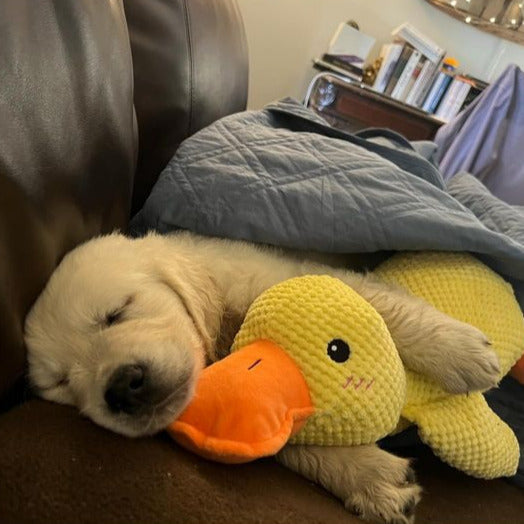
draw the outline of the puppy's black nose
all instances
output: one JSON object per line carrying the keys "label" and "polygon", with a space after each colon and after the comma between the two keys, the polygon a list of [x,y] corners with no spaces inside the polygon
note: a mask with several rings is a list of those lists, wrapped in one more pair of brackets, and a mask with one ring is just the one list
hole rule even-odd
{"label": "puppy's black nose", "polygon": [[147,372],[143,365],[127,365],[119,367],[110,377],[104,397],[107,404],[112,412],[124,412],[128,414],[134,414],[148,401]]}

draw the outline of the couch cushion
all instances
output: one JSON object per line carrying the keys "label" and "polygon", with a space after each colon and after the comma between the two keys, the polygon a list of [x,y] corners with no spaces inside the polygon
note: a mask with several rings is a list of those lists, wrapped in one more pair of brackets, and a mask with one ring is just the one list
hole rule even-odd
{"label": "couch cushion", "polygon": [[[224,522],[241,524],[268,522],[338,523],[357,524],[361,521],[345,512],[341,504],[321,489],[268,459],[244,465],[223,465],[205,461],[181,449],[166,436],[133,440],[113,434],[80,417],[75,410],[33,399],[0,417],[0,520],[3,524],[120,523],[156,523]],[[419,456],[415,466],[426,493],[418,511],[417,524],[512,524],[523,521],[524,492],[502,480],[482,481],[468,477],[440,463],[425,449],[409,449],[406,454]]]}
{"label": "couch cushion", "polygon": [[200,459],[177,447],[171,439],[165,436],[132,440],[109,432],[80,417],[74,409],[34,400],[13,409],[0,417],[0,523],[5,524],[68,524],[74,522],[79,524],[152,523],[156,524],[202,522],[223,522],[243,524],[253,522],[292,523],[336,522],[354,524],[360,521],[346,513],[341,504],[320,489],[270,460],[238,466],[225,466]]}
{"label": "couch cushion", "polygon": [[0,220],[0,406],[6,394],[24,373],[25,355],[22,339],[23,318],[54,267],[66,251],[92,236],[127,224],[136,152],[136,131],[133,118],[133,91],[131,54],[123,10],[120,0],[93,3],[89,0],[35,2],[31,0],[1,0],[0,5]]}

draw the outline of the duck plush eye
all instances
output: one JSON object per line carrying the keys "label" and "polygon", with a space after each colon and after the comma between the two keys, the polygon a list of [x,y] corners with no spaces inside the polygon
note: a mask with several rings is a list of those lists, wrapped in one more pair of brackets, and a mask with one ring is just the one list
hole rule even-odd
{"label": "duck plush eye", "polygon": [[330,358],[335,362],[340,363],[344,363],[349,359],[350,353],[350,349],[348,344],[344,341],[340,339],[333,339],[327,346],[327,353]]}

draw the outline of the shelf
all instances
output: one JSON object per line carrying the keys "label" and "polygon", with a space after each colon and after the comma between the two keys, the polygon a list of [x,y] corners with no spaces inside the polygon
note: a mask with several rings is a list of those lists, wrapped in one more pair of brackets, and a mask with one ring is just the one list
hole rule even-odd
{"label": "shelf", "polygon": [[315,61],[315,68],[328,72],[317,76],[313,81],[318,84],[311,87],[308,103],[319,114],[335,119],[337,127],[343,127],[344,121],[353,132],[356,127],[387,127],[402,134],[410,140],[425,139],[432,139],[437,131],[445,122],[415,107],[406,104],[381,93],[377,93],[367,85],[342,75],[331,68],[323,67],[320,61]]}

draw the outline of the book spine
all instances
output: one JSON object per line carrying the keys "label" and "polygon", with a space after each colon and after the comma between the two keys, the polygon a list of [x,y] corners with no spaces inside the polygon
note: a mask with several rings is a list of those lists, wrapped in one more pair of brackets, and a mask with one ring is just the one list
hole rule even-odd
{"label": "book spine", "polygon": [[461,89],[462,83],[458,77],[455,77],[451,82],[445,94],[442,98],[437,110],[434,115],[442,120],[447,121],[450,110],[453,106],[455,102],[458,93]]}
{"label": "book spine", "polygon": [[429,91],[422,107],[423,110],[429,112],[435,98],[444,80],[446,75],[443,71],[440,70],[432,84],[431,88]]}
{"label": "book spine", "polygon": [[450,84],[452,79],[452,75],[446,72],[442,72],[443,76],[435,95],[431,101],[428,111],[430,113],[434,113],[438,108],[440,102]]}
{"label": "book spine", "polygon": [[421,55],[421,57],[418,62],[412,74],[400,99],[401,101],[405,102],[412,89],[419,77],[422,71],[422,69],[427,59]]}
{"label": "book spine", "polygon": [[377,76],[377,79],[373,88],[378,92],[382,93],[384,92],[396,66],[397,62],[400,57],[403,47],[398,44],[390,44],[389,49]]}
{"label": "book spine", "polygon": [[437,63],[441,60],[445,53],[445,50],[429,39],[409,23],[404,23],[393,31],[392,35],[399,37],[403,39],[423,54],[433,62]]}
{"label": "book spine", "polygon": [[470,91],[472,86],[469,82],[463,82],[462,88],[460,92],[457,96],[454,106],[451,109],[448,115],[449,120],[453,119],[457,114],[459,114],[466,98]]}
{"label": "book spine", "polygon": [[425,85],[425,83],[429,81],[429,78],[433,70],[433,63],[429,59],[425,58],[425,61],[416,80],[407,96],[405,101],[407,104],[414,105],[417,99]]}
{"label": "book spine", "polygon": [[394,98],[398,100],[402,98],[409,82],[418,63],[422,54],[417,50],[413,50],[391,94],[392,98]]}
{"label": "book spine", "polygon": [[430,74],[428,75],[428,79],[417,99],[415,105],[420,108],[423,108],[426,100],[433,86],[436,79],[440,72],[440,64],[436,65],[433,64],[433,67]]}
{"label": "book spine", "polygon": [[388,95],[391,95],[392,92],[405,67],[410,56],[414,48],[406,44],[404,47],[395,67],[392,75],[390,79],[384,92]]}
{"label": "book spine", "polygon": [[323,59],[328,62],[353,74],[362,77],[362,69],[356,67],[339,55],[334,55],[324,54]]}
{"label": "book spine", "polygon": [[391,44],[384,44],[381,48],[379,55],[381,62],[379,70],[375,78],[372,88],[377,91],[379,86],[382,82],[385,74],[386,67],[385,67],[388,56],[391,51]]}
{"label": "book spine", "polygon": [[345,68],[340,67],[336,65],[329,61],[323,59],[321,60],[316,60],[314,64],[320,68],[320,69],[334,72],[349,79],[354,81],[361,82],[362,80],[362,76],[356,74]]}

